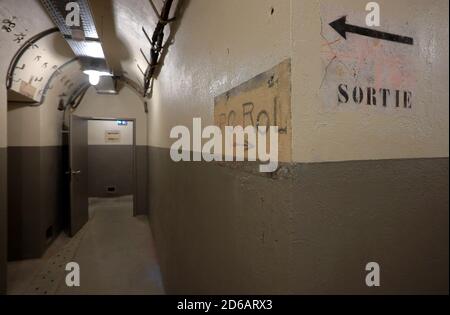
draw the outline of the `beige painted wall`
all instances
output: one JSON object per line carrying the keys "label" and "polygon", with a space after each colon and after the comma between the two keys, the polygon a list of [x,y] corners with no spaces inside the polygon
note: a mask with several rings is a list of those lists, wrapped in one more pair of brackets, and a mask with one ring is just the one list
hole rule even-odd
{"label": "beige painted wall", "polygon": [[[6,147],[8,142],[7,135],[7,94],[5,86],[5,76],[10,62],[15,53],[22,43],[18,43],[14,41],[14,33],[26,32],[28,38],[42,30],[52,27],[52,23],[40,8],[40,4],[36,1],[30,0],[24,0],[19,2],[12,0],[2,0],[0,4],[0,16],[1,20],[16,16],[17,18],[15,32],[10,32],[0,31],[0,73],[2,74],[0,77],[0,147]],[[33,12],[35,18],[31,19],[23,19],[24,12]]]}
{"label": "beige painted wall", "polygon": [[63,113],[57,110],[58,99],[54,96],[49,96],[46,102],[40,106],[33,107],[20,104],[10,103],[8,106],[8,146],[57,146],[62,144],[62,123]]}
{"label": "beige painted wall", "polygon": [[[372,39],[349,33],[346,41],[327,24],[347,14],[347,23],[365,27],[366,0],[317,1],[293,1],[292,31],[293,35],[293,90],[294,160],[304,162],[441,157],[448,157],[449,130],[448,67],[448,0],[414,0],[378,1],[381,8],[381,26],[375,29],[414,38],[415,42],[413,46]],[[382,99],[378,98],[378,106],[347,104],[338,104],[337,87],[341,82],[353,86],[410,90],[413,94],[411,109],[379,106]]]}
{"label": "beige painted wall", "polygon": [[[293,160],[303,162],[430,157],[448,156],[448,36],[448,2],[444,0],[425,1],[421,0],[380,1],[382,18],[381,30],[412,36],[417,42],[411,47],[350,35],[346,42],[327,24],[338,17],[348,14],[348,23],[364,26],[366,0],[343,0],[338,3],[329,0],[315,1],[264,0],[224,1],[191,0],[155,87],[148,117],[149,145],[168,148],[172,142],[167,138],[171,128],[178,124],[190,125],[193,117],[202,117],[204,124],[212,124],[214,97],[244,82],[287,58],[292,57]],[[337,97],[337,85],[342,82],[366,86],[373,82],[389,88],[404,88],[413,91],[413,108],[409,111],[361,106],[338,106],[334,101]],[[0,10],[1,17],[19,16],[18,30],[28,30],[27,39],[36,32],[53,26],[37,2],[29,0],[19,2],[3,0]],[[6,95],[3,76],[0,80],[0,146],[6,146]],[[12,41],[11,33],[0,32],[1,60],[9,60],[20,45]],[[362,53],[375,63],[357,64],[356,79],[350,77],[354,72],[340,72],[356,64]],[[25,7],[39,15],[31,19],[21,19]],[[38,142],[50,145],[58,142],[53,136],[45,136]],[[1,62],[1,69],[4,74],[9,62]],[[30,110],[13,114],[24,118]],[[35,144],[35,134],[25,145]],[[207,13],[201,16],[196,15],[197,10]],[[142,145],[144,136],[138,136]],[[55,52],[55,61],[59,55]]]}
{"label": "beige painted wall", "polygon": [[136,119],[136,145],[147,145],[147,121],[144,107],[144,103],[141,97],[128,87],[124,86],[120,90],[118,95],[101,95],[97,94],[94,88],[90,88],[79,106],[74,113],[79,116],[97,118],[112,118],[116,119],[120,118],[125,119]]}
{"label": "beige painted wall", "polygon": [[40,108],[21,105],[19,104],[10,104],[8,107],[8,146],[40,146]]}
{"label": "beige painted wall", "polygon": [[[290,1],[254,0],[230,0],[224,1],[192,0],[187,7],[176,35],[174,43],[170,48],[159,78],[155,83],[154,94],[149,107],[149,142],[151,146],[168,148],[173,143],[169,138],[171,128],[177,125],[191,126],[193,117],[201,117],[204,125],[214,125],[214,97],[219,95],[265,71],[270,69],[290,56],[291,37],[290,20]],[[274,6],[274,15],[270,14]]]}
{"label": "beige painted wall", "polygon": [[4,86],[0,87],[0,148],[6,148],[7,146],[7,105],[6,94],[6,90]]}
{"label": "beige painted wall", "polygon": [[8,108],[8,146],[57,146],[62,144],[62,131],[63,112],[57,110],[60,99],[60,95],[63,93],[70,95],[71,91],[66,91],[64,76],[75,82],[80,82],[85,76],[79,72],[80,66],[75,62],[64,68],[63,73],[52,80],[50,84],[53,88],[49,89],[45,97],[42,105],[33,107],[21,104],[9,103]]}
{"label": "beige painted wall", "polygon": [[[38,1],[30,0],[17,1],[9,0],[2,0],[0,4],[0,19],[10,19],[15,16],[14,22],[16,25],[12,32],[0,31],[0,72],[2,75],[0,77],[0,147],[13,146],[23,146],[56,145],[59,143],[59,128],[55,130],[54,121],[59,120],[58,112],[53,109],[56,109],[55,100],[50,94],[61,92],[55,90],[50,92],[46,102],[41,108],[31,108],[23,105],[19,106],[13,105],[8,109],[5,77],[9,64],[17,50],[22,46],[24,42],[41,31],[54,27],[52,23]],[[53,40],[41,43],[41,49],[45,50],[43,57],[53,66],[53,61],[61,62],[61,57],[60,50],[52,48]],[[29,57],[24,56],[21,60],[31,66],[25,69],[33,69],[37,71],[36,65],[31,67],[33,60],[35,51],[29,50]],[[15,41],[15,34],[24,33],[25,35],[24,39],[19,42]],[[18,70],[14,80],[29,78],[29,76],[20,77]],[[44,130],[40,130],[40,123],[46,126],[52,126]],[[29,12],[33,12],[33,18],[25,17]]]}
{"label": "beige painted wall", "polygon": [[[444,0],[425,1],[421,0],[380,1],[382,24],[379,30],[414,37],[414,46],[381,41],[350,34],[345,42],[328,24],[343,15],[348,15],[348,23],[365,26],[365,0],[321,1],[287,1],[236,0],[224,1],[192,0],[187,8],[174,42],[170,49],[160,76],[156,82],[149,114],[149,142],[151,146],[169,148],[173,141],[168,139],[171,128],[179,124],[191,126],[193,117],[202,117],[204,125],[213,123],[214,97],[223,93],[272,67],[287,58],[292,57],[292,90],[293,162],[304,162],[441,157],[448,157],[448,3]],[[407,90],[413,93],[413,109],[384,108],[380,106],[337,106],[337,88],[340,82],[360,85],[365,88],[369,86]],[[341,68],[348,71],[341,74]]]}

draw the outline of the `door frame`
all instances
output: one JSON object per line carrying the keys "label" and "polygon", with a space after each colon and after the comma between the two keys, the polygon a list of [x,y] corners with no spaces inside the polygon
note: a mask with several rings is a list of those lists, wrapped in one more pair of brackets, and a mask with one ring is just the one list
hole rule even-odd
{"label": "door frame", "polygon": [[[89,120],[94,121],[125,121],[133,123],[133,140],[132,151],[133,157],[132,161],[133,191],[133,216],[137,216],[137,201],[138,197],[137,196],[138,192],[137,185],[137,165],[136,142],[136,118],[125,118],[117,117],[119,118],[101,117],[77,116],[80,118],[89,121]],[[88,133],[89,135],[89,128]]]}

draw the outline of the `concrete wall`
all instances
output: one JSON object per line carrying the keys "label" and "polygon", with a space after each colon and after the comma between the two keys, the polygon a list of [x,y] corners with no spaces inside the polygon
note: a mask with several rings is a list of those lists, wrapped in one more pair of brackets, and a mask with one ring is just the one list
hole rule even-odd
{"label": "concrete wall", "polygon": [[[3,80],[0,80],[0,294],[6,294],[6,288],[7,271],[6,267],[7,247],[7,148],[7,102],[6,89],[3,83]],[[2,62],[0,65],[0,72],[4,73],[3,71],[7,68]],[[6,57],[2,48],[0,54],[1,58]]]}
{"label": "concrete wall", "polygon": [[[90,145],[88,151],[89,175],[89,197],[101,197],[105,198],[130,195],[134,195],[133,168],[133,146],[109,145]],[[114,188],[113,192],[108,189]]]}
{"label": "concrete wall", "polygon": [[[8,131],[7,112],[8,104],[5,78],[9,64],[14,54],[23,43],[15,40],[15,34],[25,33],[27,39],[40,31],[52,27],[52,23],[39,8],[40,4],[37,1],[27,0],[21,2],[6,0],[2,0],[0,4],[0,14],[1,20],[10,19],[15,16],[15,22],[16,26],[13,32],[0,31],[0,73],[3,73],[0,77],[0,149],[1,153],[0,164],[0,217],[0,293],[6,293],[6,254],[7,248],[6,244],[7,224],[6,211],[7,213],[7,159]],[[33,12],[34,20],[29,20],[23,18],[23,12]]]}
{"label": "concrete wall", "polygon": [[7,250],[7,151],[5,147],[0,147],[0,294],[6,294],[6,272]]}
{"label": "concrete wall", "polygon": [[[10,260],[14,260],[39,257],[43,254],[50,243],[58,236],[63,224],[63,215],[66,210],[63,199],[65,187],[63,183],[65,171],[63,164],[63,140],[62,134],[63,112],[58,110],[59,101],[71,92],[75,85],[68,80],[78,81],[79,64],[75,62],[61,70],[61,74],[52,80],[40,106],[28,106],[22,103],[14,102],[8,102],[8,183],[8,256]],[[60,63],[62,58],[58,54],[58,42],[43,42],[38,41],[38,53],[42,59],[51,65]],[[19,61],[34,69],[30,64],[36,63],[35,59],[28,60],[25,56]],[[32,73],[33,78],[40,73]],[[37,49],[30,49],[34,53]]]}
{"label": "concrete wall", "polygon": [[[171,293],[270,293],[274,292],[311,293],[374,293],[364,286],[364,266],[370,259],[381,263],[383,287],[375,293],[448,292],[448,2],[443,0],[381,0],[382,30],[414,38],[414,45],[401,45],[349,34],[345,41],[328,24],[346,14],[348,23],[364,26],[366,0],[331,1],[283,0],[188,0],[181,20],[171,25],[175,42],[171,45],[162,71],[155,84],[148,115],[144,113],[143,100],[126,87],[116,96],[97,96],[91,88],[75,114],[82,116],[136,118],[137,128],[138,210],[146,213],[148,204],[167,289]],[[291,93],[292,125],[291,161],[270,177],[255,173],[254,165],[233,167],[199,163],[172,164],[169,157],[170,131],[176,124],[190,126],[194,117],[201,117],[205,126],[214,123],[214,98],[286,60],[291,59]],[[3,75],[0,79],[0,171],[0,183],[6,182],[6,159],[1,157],[1,150],[10,145],[9,155],[14,156],[10,169],[23,175],[8,174],[14,188],[11,201],[14,221],[24,213],[28,221],[34,217],[42,219],[30,231],[37,231],[39,240],[49,221],[45,217],[53,217],[59,179],[57,173],[61,135],[59,131],[61,118],[55,110],[60,95],[48,98],[46,105],[35,109],[11,105],[7,115],[7,96]],[[114,9],[122,23],[119,29],[112,25],[111,10],[103,1],[94,6],[104,17],[105,45],[110,47],[112,63],[116,71],[127,73],[134,81],[142,78],[135,64],[146,65],[139,53],[142,41],[141,25],[150,30],[152,8],[136,0],[131,4],[139,11],[129,14],[130,0],[114,0]],[[16,32],[26,32],[26,38],[54,26],[36,0],[1,0],[0,18],[18,17]],[[339,88],[341,84],[366,88],[397,90],[411,92],[412,102],[407,107],[387,106],[363,103],[339,102]],[[17,71],[16,82],[38,82],[45,69],[44,62],[35,65],[36,49],[25,56],[26,71]],[[0,31],[0,60],[9,61],[20,46],[13,32]],[[74,89],[81,77],[78,70],[78,76],[60,77],[53,93]],[[38,207],[20,203],[20,193],[34,196],[42,194]],[[61,49],[53,50],[45,44],[47,61],[61,61]],[[0,261],[0,292],[6,271],[4,261]],[[0,62],[0,73],[5,73],[9,62]],[[6,198],[0,198],[0,216],[6,205]],[[0,260],[6,250],[0,236]],[[0,228],[0,235],[6,235],[4,223]]]}
{"label": "concrete wall", "polygon": [[[412,47],[349,35],[346,42],[327,24],[346,13],[350,24],[364,24],[366,1],[344,1],[338,5],[332,1],[234,1],[191,0],[188,4],[155,86],[148,113],[149,159],[149,208],[166,290],[171,293],[448,293],[448,88],[448,26],[448,3],[444,1],[381,1],[383,21],[381,30],[414,37],[415,43]],[[292,59],[292,163],[284,163],[277,173],[265,177],[255,171],[256,165],[221,165],[189,162],[175,163],[170,160],[170,129],[177,125],[191,126],[193,117],[201,117],[204,126],[214,124],[214,98],[268,70],[287,59]],[[404,108],[338,103],[338,87],[341,82],[366,87],[400,89],[413,92],[413,108]],[[365,284],[365,265],[372,261],[378,262],[382,269],[382,287],[370,290]]]}
{"label": "concrete wall", "polygon": [[57,236],[61,230],[64,209],[63,204],[64,187],[63,182],[64,171],[63,166],[62,129],[63,113],[57,110],[58,101],[56,89],[49,93],[44,104],[38,107],[28,107],[21,104],[10,103],[8,107],[8,221],[8,259],[14,260],[40,257],[49,245]]}
{"label": "concrete wall", "polygon": [[[290,1],[255,0],[239,1],[220,1],[192,0],[189,1],[164,65],[164,69],[155,83],[155,88],[149,108],[149,146],[168,148],[173,142],[169,139],[170,129],[177,125],[192,126],[192,117],[201,117],[203,125],[212,125],[214,121],[213,113],[214,97],[219,95],[269,69],[291,56]],[[200,9],[204,14],[195,14]],[[271,7],[274,7],[274,12],[271,16]]]}
{"label": "concrete wall", "polygon": [[23,104],[8,102],[8,188],[8,259],[15,260],[40,257],[45,251],[49,244],[57,237],[63,226],[64,211],[68,210],[64,199],[65,193],[64,177],[65,171],[63,158],[64,150],[62,133],[63,113],[57,109],[69,77],[76,81],[79,65],[75,62],[65,68],[61,78],[55,78],[51,83],[52,89],[49,89],[42,105],[38,106],[27,106]]}
{"label": "concrete wall", "polygon": [[[150,217],[155,236],[166,290],[170,293],[220,294],[354,294],[445,293],[448,289],[448,199],[447,186],[448,159],[369,161],[317,164],[287,164],[279,178],[273,179],[250,173],[213,164],[183,162],[178,164],[170,161],[168,149],[151,148],[150,153]],[[372,261],[378,262],[382,269],[382,287],[375,290],[365,286],[365,265]]]}
{"label": "concrete wall", "polygon": [[36,258],[42,255],[51,241],[55,239],[62,227],[63,203],[63,183],[62,150],[61,146],[49,146],[45,147],[35,146],[17,146],[8,148],[8,253],[9,260]]}
{"label": "concrete wall", "polygon": [[[9,248],[9,259],[14,260],[19,259],[40,257],[50,243],[58,234],[61,230],[64,211],[67,211],[64,199],[65,191],[64,179],[66,168],[63,159],[64,149],[62,133],[63,113],[57,109],[65,83],[58,78],[51,82],[53,88],[49,90],[42,105],[33,107],[18,103],[8,102],[8,167],[9,173],[8,178],[9,196],[8,200]],[[80,67],[77,63],[72,63],[66,70],[65,76],[68,77]]]}

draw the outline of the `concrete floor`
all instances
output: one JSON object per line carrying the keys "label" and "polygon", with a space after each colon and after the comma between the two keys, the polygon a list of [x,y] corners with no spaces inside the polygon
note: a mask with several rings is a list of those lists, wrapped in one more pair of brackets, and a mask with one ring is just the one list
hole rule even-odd
{"label": "concrete floor", "polygon": [[[127,197],[106,199],[92,198],[89,203],[90,219],[83,229],[73,238],[68,238],[63,232],[54,242],[41,259],[12,262],[8,264],[8,294],[164,294],[161,277],[147,216],[132,217],[132,197]],[[80,287],[70,288],[65,285],[65,265],[69,262],[77,262],[80,266]]]}

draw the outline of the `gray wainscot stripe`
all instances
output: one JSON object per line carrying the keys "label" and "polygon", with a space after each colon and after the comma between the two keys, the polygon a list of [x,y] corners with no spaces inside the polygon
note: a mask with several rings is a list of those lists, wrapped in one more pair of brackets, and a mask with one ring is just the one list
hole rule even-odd
{"label": "gray wainscot stripe", "polygon": [[136,195],[136,201],[137,205],[136,209],[137,211],[136,215],[148,215],[148,183],[149,179],[148,166],[148,146],[136,146],[136,182],[137,186]]}
{"label": "gray wainscot stripe", "polygon": [[52,147],[8,147],[8,260],[14,260],[36,258],[41,256],[49,245],[56,237],[61,230],[64,211],[64,189],[63,151],[61,146]]}
{"label": "gray wainscot stripe", "polygon": [[[167,293],[218,294],[336,293],[353,294],[386,293],[448,293],[448,255],[449,247],[448,158],[434,159],[396,160],[309,164],[284,164],[277,173],[270,176],[255,173],[256,165],[229,167],[215,163],[189,162],[173,163],[170,158],[169,150],[149,147],[149,213]],[[377,262],[381,267],[381,287],[376,289],[365,286],[366,266],[370,262]]]}
{"label": "gray wainscot stripe", "polygon": [[[123,145],[89,145],[89,196],[103,198],[133,195],[136,186],[136,215],[148,215],[148,205],[147,201],[148,187],[147,154],[147,146],[136,146],[135,157],[135,162],[133,158],[133,146]],[[134,162],[136,166],[136,177],[133,176]]]}
{"label": "gray wainscot stripe", "polygon": [[6,294],[7,268],[7,206],[7,148],[0,148],[0,294]]}
{"label": "gray wainscot stripe", "polygon": [[94,197],[105,198],[132,195],[134,190],[133,179],[133,145],[89,145],[88,151],[89,179],[89,197]]}

